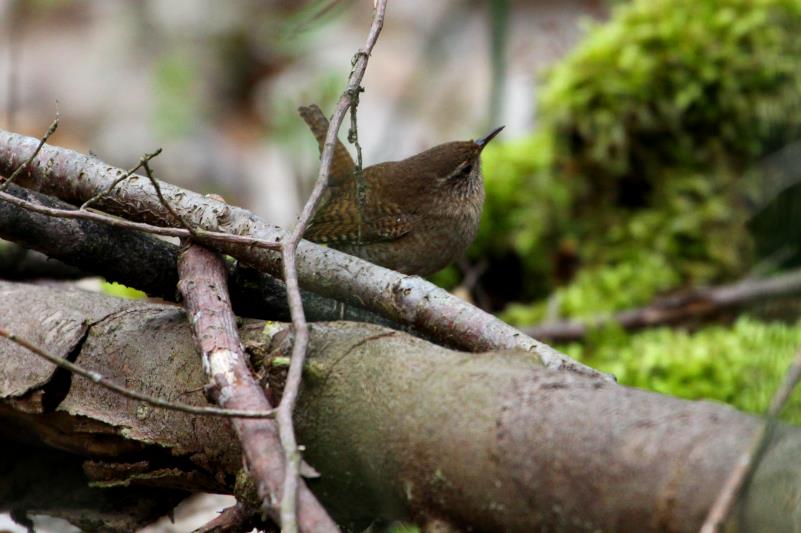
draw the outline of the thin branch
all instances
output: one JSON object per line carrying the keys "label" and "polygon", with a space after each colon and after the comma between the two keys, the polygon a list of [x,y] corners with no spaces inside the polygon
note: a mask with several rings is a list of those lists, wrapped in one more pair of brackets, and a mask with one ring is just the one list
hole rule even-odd
{"label": "thin branch", "polygon": [[296,501],[301,455],[294,432],[292,416],[296,401],[308,344],[308,329],[301,300],[296,263],[297,247],[328,183],[338,131],[353,100],[354,91],[358,92],[371,53],[383,26],[387,0],[378,0],[370,30],[364,47],[356,56],[346,89],[338,101],[328,129],[320,160],[320,169],[316,184],[300,215],[299,220],[282,250],[283,268],[294,333],[294,339],[290,366],[281,401],[278,407],[277,420],[281,441],[285,454],[285,471],[281,509],[281,519],[282,531],[289,533],[297,531]]}
{"label": "thin branch", "polygon": [[278,424],[280,440],[284,451],[284,462],[285,466],[281,507],[281,523],[283,531],[290,533],[297,533],[296,499],[301,457],[294,432],[293,415],[308,344],[308,327],[303,309],[297,276],[295,259],[296,245],[286,243],[283,252],[284,271],[287,296],[293,328],[294,338],[290,365],[283,394],[279,404],[276,419]]}
{"label": "thin branch", "polygon": [[193,227],[184,220],[172,207],[163,194],[158,181],[154,178],[152,170],[149,164],[151,160],[162,152],[161,147],[154,152],[144,155],[135,166],[128,170],[124,175],[117,179],[107,188],[89,199],[80,206],[81,210],[85,209],[92,203],[107,195],[120,183],[130,178],[139,168],[143,168],[146,176],[155,190],[157,197],[163,206],[172,216],[176,221],[188,231],[191,236],[197,238],[197,235]]}
{"label": "thin branch", "polygon": [[0,199],[13,205],[41,214],[61,218],[89,220],[106,224],[116,227],[129,229],[157,235],[181,238],[189,238],[193,236],[211,241],[237,244],[272,250],[282,249],[282,243],[245,236],[207,230],[200,228],[195,228],[191,231],[183,228],[157,226],[145,223],[135,222],[120,218],[101,212],[76,209],[60,209],[48,207],[32,203],[4,192],[0,192]]}
{"label": "thin branch", "polygon": [[275,416],[276,410],[249,410],[223,409],[215,407],[201,407],[180,403],[172,402],[140,393],[114,383],[103,377],[100,373],[86,369],[69,361],[46,352],[28,341],[10,332],[4,328],[0,328],[0,337],[4,337],[40,357],[57,366],[98,384],[123,396],[149,404],[155,407],[202,416],[218,416],[230,418],[270,418]]}
{"label": "thin branch", "polygon": [[[218,401],[222,407],[268,409],[270,405],[261,386],[255,381],[249,369],[236,326],[236,318],[231,308],[227,285],[227,272],[221,255],[192,243],[179,255],[178,266],[180,278],[178,289],[184,297],[187,313],[195,340],[203,359],[203,367],[209,381],[215,388]],[[234,420],[232,424],[240,442],[248,469],[256,482],[257,490],[264,509],[277,521],[282,517],[277,503],[281,495],[284,466],[282,443],[275,424],[268,420]],[[304,484],[300,484],[300,522],[303,532],[338,531],[337,527],[314,496]]]}
{"label": "thin branch", "polygon": [[[196,241],[198,237],[198,234],[195,228],[176,212],[164,196],[158,182],[154,177],[148,162],[146,160],[142,165],[145,171],[147,177],[154,189],[159,200],[168,212],[173,216],[176,221],[186,229]],[[220,197],[215,197],[219,201],[224,202],[224,200]]]}
{"label": "thin branch", "polygon": [[39,153],[46,142],[52,134],[54,134],[58,127],[59,121],[58,113],[57,117],[50,125],[44,136],[40,140],[39,144],[29,158],[25,162],[18,166],[8,178],[0,184],[0,191],[4,191],[10,183],[12,183],[21,173],[25,168],[29,166]]}
{"label": "thin branch", "polygon": [[[350,111],[350,127],[348,133],[348,141],[354,145],[357,154],[356,163],[354,171],[356,184],[356,201],[358,214],[357,237],[357,243],[361,244],[362,240],[362,235],[363,223],[365,219],[364,208],[366,197],[366,186],[364,181],[363,166],[363,157],[361,145],[358,136],[357,111],[359,103],[359,94],[365,90],[359,85],[349,95],[351,100]],[[354,61],[358,60],[360,53],[354,56]]]}
{"label": "thin branch", "polygon": [[772,398],[771,403],[765,414],[766,419],[759,428],[755,434],[748,450],[741,455],[723,486],[710,510],[699,533],[714,533],[718,532],[729,515],[747,481],[758,465],[762,458],[766,449],[766,443],[776,419],[786,404],[792,392],[801,378],[801,350],[800,348],[786,373],[782,384]]}
{"label": "thin branch", "polygon": [[774,395],[765,416],[772,418],[776,418],[783,409],[796,386],[801,378],[801,349],[799,349],[794,360],[786,373],[785,378],[781,386]]}
{"label": "thin branch", "polygon": [[[359,86],[350,95],[351,100],[350,111],[350,127],[348,131],[348,141],[354,145],[357,155],[356,166],[357,172],[361,171],[363,167],[363,156],[361,147],[358,136],[358,131],[357,110],[359,103],[359,93],[364,91],[363,87]],[[358,53],[355,59],[361,56]]]}
{"label": "thin branch", "polygon": [[648,327],[668,325],[709,317],[747,304],[772,299],[801,295],[801,269],[798,269],[763,279],[745,279],[732,284],[698,289],[661,299],[646,307],[623,311],[610,317],[582,320],[571,320],[541,324],[523,330],[534,338],[556,342],[564,342],[582,339],[592,330],[608,324],[616,324],[628,331],[632,331]]}
{"label": "thin branch", "polygon": [[[2,192],[36,157],[48,139],[57,129],[59,121],[58,115],[50,126],[29,158],[12,173],[10,177],[0,185],[0,198],[16,205],[21,206],[20,202],[25,202],[25,207],[39,213],[68,218],[82,218],[90,220],[100,221],[120,227],[142,231],[160,235],[185,238],[190,236],[194,238],[205,237],[215,240],[221,239],[230,242],[236,242],[276,250],[283,248],[279,243],[260,240],[223,233],[213,232],[194,228],[183,219],[172,207],[162,193],[160,185],[154,177],[148,162],[161,153],[161,148],[149,154],[145,154],[139,161],[137,165],[126,172],[107,187],[84,202],[77,211],[67,210],[58,210],[41,206],[36,206]],[[154,189],[158,198],[162,205],[184,229],[165,228],[138,223],[133,223],[100,213],[88,214],[86,208],[91,204],[109,194],[117,185],[133,176],[135,171],[142,167],[145,171],[147,177]],[[83,215],[78,213],[87,213]]]}

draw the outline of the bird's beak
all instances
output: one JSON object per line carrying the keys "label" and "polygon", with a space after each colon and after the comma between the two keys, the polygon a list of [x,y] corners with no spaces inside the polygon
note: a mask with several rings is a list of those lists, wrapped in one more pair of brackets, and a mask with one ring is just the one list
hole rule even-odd
{"label": "bird's beak", "polygon": [[505,126],[501,126],[490,132],[490,133],[483,137],[475,140],[474,142],[482,149],[488,144],[490,140],[491,140],[503,130]]}

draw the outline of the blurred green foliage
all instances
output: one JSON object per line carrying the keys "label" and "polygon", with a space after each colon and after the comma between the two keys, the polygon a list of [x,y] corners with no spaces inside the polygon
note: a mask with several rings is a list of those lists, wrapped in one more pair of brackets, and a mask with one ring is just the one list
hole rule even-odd
{"label": "blurred green foliage", "polygon": [[[333,71],[327,71],[318,75],[300,95],[293,93],[277,94],[268,102],[271,121],[271,136],[294,152],[305,149],[314,154],[319,156],[319,151],[309,128],[300,118],[298,111],[298,101],[301,105],[318,104],[328,117],[329,111],[333,109],[337,100],[341,93],[342,79],[341,73]],[[347,121],[343,130],[347,127]]]}
{"label": "blurred green foliage", "polygon": [[[744,169],[768,152],[798,136],[801,86],[801,38],[801,0],[638,0],[616,7],[610,21],[590,27],[586,39],[549,73],[540,94],[538,132],[513,143],[488,147],[484,157],[487,197],[480,234],[470,254],[498,258],[513,253],[523,266],[519,297],[524,302],[540,299],[574,277],[563,256],[573,254],[582,271],[573,284],[586,289],[565,287],[559,310],[562,315],[579,316],[599,311],[600,307],[610,311],[647,301],[657,293],[679,286],[730,279],[744,274],[752,260],[753,242],[745,224],[748,217],[739,181]],[[644,284],[638,286],[631,273],[636,271]],[[617,290],[631,291],[631,295],[611,295]]]}
{"label": "blurred green foliage", "polygon": [[[758,413],[765,411],[801,343],[801,324],[767,323],[741,316],[731,327],[712,326],[694,333],[666,328],[657,328],[630,335],[615,329],[599,330],[583,344],[576,343],[561,347],[566,353],[595,367],[614,374],[621,383],[690,399],[712,399],[728,403],[742,410]],[[801,395],[796,394],[784,410],[782,419],[801,425]]]}
{"label": "blurred green foliage", "polygon": [[[489,257],[488,279],[504,274],[492,262],[507,266],[514,257],[522,272],[512,301],[502,301],[504,319],[521,326],[553,317],[592,317],[647,304],[657,295],[685,287],[739,278],[750,272],[762,240],[748,229],[748,188],[760,182],[744,183],[743,174],[760,159],[801,135],[801,0],[635,0],[617,5],[609,21],[590,26],[585,40],[547,75],[539,95],[537,132],[515,142],[488,146],[483,158],[487,197],[480,234],[470,252],[473,258]],[[615,374],[622,383],[689,398],[714,398],[753,412],[763,411],[801,341],[801,327],[742,318],[731,327],[711,326],[692,334],[663,327],[632,335],[611,327],[596,331],[584,343],[567,346],[565,350],[582,361]],[[801,424],[801,402],[789,408],[788,418]]]}
{"label": "blurred green foliage", "polygon": [[420,528],[413,524],[408,523],[396,522],[389,526],[386,530],[390,533],[418,533],[420,530]]}
{"label": "blurred green foliage", "polygon": [[745,161],[784,144],[788,135],[798,134],[798,119],[787,110],[797,109],[801,79],[799,68],[801,4],[796,0],[638,0],[616,9],[610,23],[595,26],[582,46],[551,73],[541,101],[544,113],[556,129],[558,137],[566,146],[565,155],[580,171],[592,171],[597,180],[635,173],[642,179],[660,181],[672,167],[708,170],[716,166]]}
{"label": "blurred green foliage", "polygon": [[529,137],[502,144],[489,144],[482,156],[483,172],[485,176],[486,198],[478,235],[469,253],[470,257],[499,256],[513,252],[524,265],[524,272],[534,276],[524,278],[523,283],[527,286],[525,295],[546,293],[550,287],[537,275],[548,270],[550,259],[546,249],[555,247],[553,240],[567,224],[571,197],[566,182],[557,179],[552,171],[553,144],[554,138],[548,130],[542,129]]}
{"label": "blurred green foliage", "polygon": [[196,86],[199,79],[199,74],[193,61],[189,54],[174,51],[161,56],[156,63],[154,80],[156,101],[153,118],[156,129],[165,138],[180,137],[192,131],[202,106]]}

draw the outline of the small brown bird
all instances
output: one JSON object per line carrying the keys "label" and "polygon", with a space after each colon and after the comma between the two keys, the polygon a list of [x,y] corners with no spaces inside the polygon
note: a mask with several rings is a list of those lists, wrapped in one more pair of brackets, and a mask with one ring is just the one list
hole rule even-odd
{"label": "small brown bird", "polygon": [[[406,274],[427,275],[436,272],[461,256],[476,236],[484,199],[484,191],[480,163],[480,151],[504,128],[500,126],[481,139],[445,143],[401,161],[385,162],[364,168],[358,177],[356,167],[346,148],[338,140],[335,149],[329,184],[303,237]],[[298,108],[317,139],[321,150],[328,127],[328,120],[316,105]]]}

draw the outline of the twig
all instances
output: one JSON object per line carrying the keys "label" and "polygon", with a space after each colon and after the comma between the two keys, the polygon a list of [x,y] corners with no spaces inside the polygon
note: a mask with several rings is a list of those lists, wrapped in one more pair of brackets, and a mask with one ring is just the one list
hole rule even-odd
{"label": "twig", "polygon": [[9,184],[15,180],[24,168],[28,167],[36,157],[48,139],[57,130],[59,122],[59,118],[57,113],[57,117],[50,125],[44,136],[40,140],[39,144],[29,158],[25,162],[18,166],[8,178],[0,184],[0,191],[5,190]]}
{"label": "twig", "polygon": [[155,226],[147,223],[135,222],[112,216],[102,212],[76,209],[58,209],[35,204],[19,198],[4,192],[0,192],[0,200],[34,212],[60,218],[78,219],[89,220],[123,228],[164,236],[183,238],[195,237],[218,242],[224,242],[274,250],[282,249],[282,243],[245,236],[207,230],[195,227],[191,233],[188,229],[182,228]]}
{"label": "twig", "polygon": [[139,168],[143,168],[147,177],[154,189],[159,200],[163,206],[172,216],[177,222],[187,230],[192,237],[197,237],[195,229],[182,218],[171,206],[162,193],[161,188],[158,182],[154,177],[149,162],[161,153],[162,149],[160,148],[153,152],[144,155],[135,166],[128,170],[124,175],[117,179],[107,188],[89,199],[80,206],[81,211],[91,204],[110,193],[118,184],[130,178]]}
{"label": "twig", "polygon": [[563,342],[583,339],[592,329],[611,323],[616,324],[628,331],[663,325],[670,325],[686,321],[708,317],[746,304],[771,299],[801,295],[801,268],[781,274],[764,279],[745,279],[732,284],[699,289],[661,299],[646,307],[623,311],[610,317],[582,320],[572,320],[540,324],[523,330],[529,335],[535,338],[557,342]]}
{"label": "twig", "polygon": [[163,151],[160,148],[153,152],[145,155],[138,161],[137,165],[126,171],[124,175],[115,180],[105,189],[88,199],[81,205],[79,209],[83,210],[89,207],[94,202],[107,195],[120,183],[129,178],[140,168],[151,159],[157,156]]}
{"label": "twig", "polygon": [[787,402],[792,392],[801,378],[801,349],[799,349],[793,361],[785,374],[784,381],[772,398],[771,403],[765,414],[766,419],[760,426],[754,436],[750,446],[739,458],[712,506],[699,533],[717,533],[730,513],[747,480],[757,467],[765,451],[767,441],[777,417]]}
{"label": "twig", "polygon": [[[158,198],[161,203],[174,218],[181,225],[190,233],[193,238],[197,240],[198,234],[195,228],[181,217],[173,208],[163,195],[161,188],[158,182],[154,177],[148,161],[144,161],[142,165],[145,171],[146,175],[154,189]],[[221,197],[214,198],[219,201],[224,201]]]}
{"label": "twig", "polygon": [[[356,150],[357,159],[354,171],[356,183],[356,196],[358,216],[359,216],[357,228],[357,243],[361,244],[362,240],[362,231],[365,218],[364,211],[364,207],[366,199],[366,186],[364,181],[363,166],[363,158],[362,149],[358,137],[357,111],[359,103],[359,94],[365,90],[359,86],[349,93],[351,99],[350,112],[350,127],[348,133],[348,141],[354,145]],[[360,50],[353,58],[354,65],[362,53]]]}
{"label": "twig", "polygon": [[321,154],[319,175],[312,192],[303,209],[295,227],[282,249],[283,269],[294,333],[294,340],[289,371],[276,418],[285,455],[285,471],[281,509],[281,524],[283,532],[294,533],[297,529],[296,500],[301,454],[295,438],[292,415],[296,401],[308,344],[308,329],[301,300],[296,265],[296,250],[308,223],[328,183],[338,131],[352,102],[352,96],[359,88],[371,53],[383,26],[387,0],[380,0],[376,3],[374,16],[365,46],[357,55],[345,91],[339,99],[332,117]]}
{"label": "twig", "polygon": [[781,386],[774,395],[765,416],[772,418],[776,418],[780,413],[788,401],[791,394],[801,378],[801,349],[799,349],[795,358],[786,372],[785,378]]}
{"label": "twig", "polygon": [[[358,134],[357,109],[359,104],[359,93],[364,91],[363,87],[359,86],[350,93],[351,102],[350,109],[350,126],[348,132],[348,141],[353,144],[356,150],[357,157],[356,166],[357,171],[361,171],[363,167],[363,158],[362,149],[359,141]],[[354,56],[354,62],[361,56],[361,52]]]}
{"label": "twig", "polygon": [[153,406],[169,410],[184,412],[189,414],[205,416],[218,416],[230,418],[272,418],[275,414],[275,409],[263,410],[251,410],[223,409],[215,407],[201,407],[172,402],[147,395],[116,384],[103,377],[100,373],[88,370],[69,361],[48,353],[26,340],[10,332],[4,328],[0,328],[0,337],[4,337],[40,357],[57,366],[96,383],[123,396],[144,402]]}
{"label": "twig", "polygon": [[[209,381],[215,387],[219,405],[228,408],[270,409],[270,405],[261,386],[255,381],[249,369],[236,326],[236,318],[231,308],[227,287],[227,273],[222,256],[192,243],[179,255],[178,266],[180,278],[178,287],[185,300],[186,308],[193,334],[203,359],[203,367]],[[248,469],[255,481],[264,510],[277,521],[282,517],[277,503],[282,489],[284,464],[281,441],[275,424],[269,420],[247,420],[233,419],[232,424],[240,442]],[[338,531],[336,525],[306,486],[300,483],[299,521],[304,532]]]}
{"label": "twig", "polygon": [[[139,161],[137,165],[115,180],[107,187],[84,202],[77,211],[67,210],[58,210],[41,206],[36,206],[2,192],[19,174],[26,167],[36,158],[45,143],[58,127],[59,117],[57,117],[50,126],[29,158],[12,173],[10,177],[0,185],[0,198],[16,205],[25,207],[33,211],[54,216],[59,216],[67,218],[81,218],[104,222],[113,225],[160,235],[186,238],[191,236],[196,239],[203,237],[231,242],[237,242],[274,250],[283,249],[280,243],[272,242],[205,230],[192,227],[175,211],[163,195],[158,181],[154,178],[148,162],[162,152],[161,148],[149,154],[145,154]],[[152,185],[160,202],[163,206],[184,229],[166,228],[139,223],[134,223],[99,213],[89,213],[86,209],[89,205],[110,193],[118,184],[133,176],[135,171],[141,167],[144,168],[148,179]]]}

